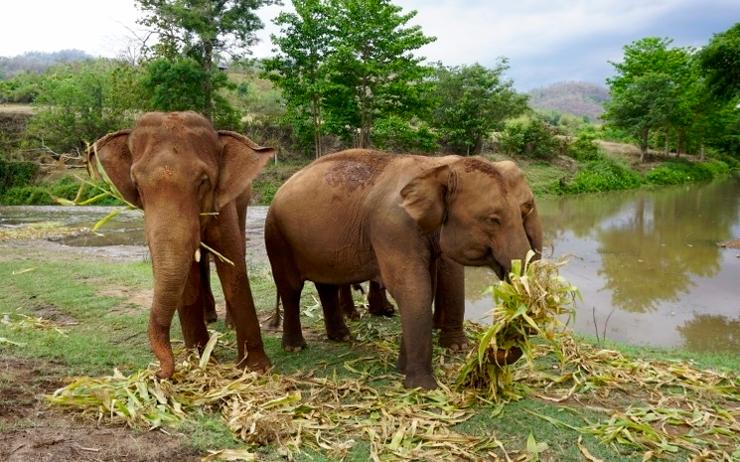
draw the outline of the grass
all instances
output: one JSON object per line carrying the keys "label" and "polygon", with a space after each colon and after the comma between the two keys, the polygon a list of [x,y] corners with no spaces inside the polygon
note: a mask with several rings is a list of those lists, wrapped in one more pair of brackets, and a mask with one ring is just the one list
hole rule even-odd
{"label": "grass", "polygon": [[[127,374],[145,368],[152,359],[145,333],[148,309],[130,305],[125,297],[100,295],[104,288],[125,287],[132,291],[151,288],[151,267],[144,263],[109,263],[97,261],[73,261],[63,255],[37,254],[6,248],[0,264],[0,278],[4,283],[0,296],[0,313],[42,317],[61,327],[63,335],[53,329],[28,327],[17,329],[0,322],[0,336],[23,345],[0,344],[2,354],[25,358],[60,361],[65,374],[99,376],[109,374],[115,367]],[[548,444],[540,456],[541,460],[582,460],[578,440],[593,455],[607,461],[640,460],[644,451],[627,446],[600,443],[595,435],[582,433],[550,422],[561,422],[576,428],[609,416],[571,400],[561,403],[554,403],[531,396],[502,406],[480,402],[469,407],[470,418],[448,428],[467,437],[493,436],[501,442],[512,459],[520,456],[534,458],[527,450],[527,441],[531,435],[535,442]],[[390,374],[381,380],[369,382],[372,388],[388,394],[389,399],[421,399],[410,395],[397,395],[400,378],[393,370],[399,328],[397,317],[389,320],[364,317],[350,327],[361,338],[352,345],[324,341],[321,316],[303,318],[304,324],[321,338],[308,338],[310,348],[299,354],[282,352],[279,334],[263,331],[267,351],[280,375],[299,374],[315,368],[316,377],[325,377],[339,384],[353,384],[367,375]],[[217,411],[204,409],[175,428],[188,436],[186,443],[202,451],[226,448],[245,449],[244,443],[235,438]],[[663,359],[667,357],[695,360],[699,366],[723,367],[736,374],[740,369],[740,360],[731,357],[725,358],[616,345],[618,349],[633,357]],[[273,284],[265,267],[250,267],[250,278],[257,308],[263,315],[274,310]],[[357,443],[344,454],[346,460],[368,460],[371,449],[370,437],[352,434]],[[303,451],[295,454],[297,460],[332,460],[332,452],[320,449],[304,437]],[[259,460],[283,460],[273,444],[254,449]],[[232,349],[219,347],[216,351],[226,374],[231,370]],[[443,375],[442,362],[447,365],[462,360],[435,350],[438,377]],[[313,291],[305,291],[302,307],[315,304]],[[176,319],[171,332],[174,340],[181,338]],[[224,338],[228,342],[234,338],[229,331]],[[389,438],[396,433],[397,428],[389,428]],[[220,320],[215,330],[225,331]],[[499,457],[504,457],[501,449],[493,449]],[[405,437],[400,440],[401,450],[407,443]],[[358,400],[366,394],[349,394]],[[214,291],[219,290],[214,277]]]}

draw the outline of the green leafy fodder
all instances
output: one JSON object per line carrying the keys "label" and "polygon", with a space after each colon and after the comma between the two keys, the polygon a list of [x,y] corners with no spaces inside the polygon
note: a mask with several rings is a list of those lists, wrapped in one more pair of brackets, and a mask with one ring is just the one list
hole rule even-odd
{"label": "green leafy fodder", "polygon": [[557,317],[566,314],[571,317],[574,312],[573,306],[578,290],[559,275],[558,268],[564,264],[542,260],[532,261],[534,253],[530,251],[524,263],[518,260],[513,261],[508,281],[503,281],[491,288],[496,305],[492,314],[492,323],[478,339],[477,348],[468,355],[455,382],[459,388],[473,387],[483,391],[489,399],[497,400],[521,397],[513,390],[512,370],[506,363],[507,356],[519,350],[531,362],[533,358],[533,345],[531,339],[535,334],[552,343],[558,339],[557,329],[561,324]]}

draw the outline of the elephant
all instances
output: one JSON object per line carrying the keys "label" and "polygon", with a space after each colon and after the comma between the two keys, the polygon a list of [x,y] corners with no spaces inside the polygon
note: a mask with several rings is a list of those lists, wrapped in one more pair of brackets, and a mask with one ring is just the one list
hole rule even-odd
{"label": "elephant", "polygon": [[209,120],[194,112],[151,112],[141,116],[133,128],[108,134],[95,142],[88,151],[88,164],[94,174],[106,177],[126,201],[144,210],[145,233],[153,267],[154,291],[148,326],[150,346],[160,363],[159,378],[170,378],[175,370],[169,330],[174,312],[178,312],[186,347],[202,349],[209,339],[205,317],[212,317],[214,304],[209,284],[208,252],[201,250],[201,242],[231,261],[214,258],[227,303],[227,309],[235,324],[238,350],[237,363],[252,370],[266,370],[271,362],[265,353],[246,269],[245,218],[251,191],[251,182],[274,155],[274,149],[260,146],[245,136],[231,131],[216,131]]}
{"label": "elephant", "polygon": [[299,351],[306,346],[300,326],[299,299],[305,281],[314,281],[320,298],[328,337],[333,340],[346,340],[350,336],[338,306],[338,286],[370,280],[382,283],[397,302],[401,318],[402,335],[398,363],[406,387],[437,388],[432,369],[432,299],[446,305],[446,293],[434,292],[445,287],[444,279],[465,266],[489,266],[502,278],[509,272],[511,260],[524,258],[531,247],[523,225],[520,208],[500,170],[489,161],[478,157],[394,155],[371,150],[353,149],[322,157],[293,175],[276,193],[265,222],[265,244],[277,290],[285,311],[282,344],[286,351]]}

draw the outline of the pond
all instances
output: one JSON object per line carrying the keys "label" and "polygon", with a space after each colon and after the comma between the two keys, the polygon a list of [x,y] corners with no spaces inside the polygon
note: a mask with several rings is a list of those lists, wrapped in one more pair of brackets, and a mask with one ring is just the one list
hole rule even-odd
{"label": "pond", "polygon": [[[545,231],[545,256],[556,258],[566,257],[570,260],[561,273],[581,290],[583,298],[578,304],[574,329],[581,333],[600,336],[628,344],[684,348],[695,351],[721,351],[740,352],[740,250],[720,248],[717,243],[740,237],[740,179],[736,178],[714,183],[593,195],[540,198],[538,204]],[[118,256],[144,245],[142,215],[137,212],[126,212],[110,222],[99,234],[79,233],[55,239],[64,246],[115,246]],[[111,210],[105,207],[0,207],[0,227],[14,227],[33,222],[58,222],[70,227],[90,226]],[[492,272],[479,268],[466,268],[466,317],[484,322],[492,307],[491,296],[482,293],[496,279]],[[265,259],[262,227],[268,207],[252,206],[246,220],[249,258]]]}
{"label": "pond", "polygon": [[[581,290],[582,298],[577,307],[575,330],[584,334],[604,336],[608,339],[630,344],[685,348],[694,351],[725,351],[740,352],[740,250],[719,248],[718,243],[740,237],[740,178],[706,184],[590,195],[541,198],[538,204],[545,231],[545,256],[570,260],[560,273]],[[492,306],[491,297],[480,293],[495,277],[488,270],[468,268],[466,272],[467,317],[478,320],[488,315]]]}

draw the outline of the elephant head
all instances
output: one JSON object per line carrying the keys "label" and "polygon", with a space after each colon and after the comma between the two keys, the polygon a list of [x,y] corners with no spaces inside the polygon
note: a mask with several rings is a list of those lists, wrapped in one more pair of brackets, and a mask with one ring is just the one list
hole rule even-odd
{"label": "elephant head", "polygon": [[[149,337],[152,348],[157,358],[172,358],[169,331],[172,318],[180,302],[196,250],[200,247],[202,233],[211,217],[201,215],[202,212],[216,212],[249,189],[252,180],[274,154],[272,149],[259,146],[246,137],[232,132],[222,131],[216,132],[208,120],[193,112],[171,113],[147,113],[140,118],[134,128],[109,134],[95,142],[88,151],[88,164],[93,172],[106,176],[125,199],[145,211],[145,233],[151,255],[154,273],[154,293],[149,325]],[[162,363],[163,372],[172,365]]]}
{"label": "elephant head", "polygon": [[530,242],[524,229],[520,205],[503,174],[493,163],[481,158],[444,157],[439,160],[439,165],[421,172],[401,189],[402,205],[410,216],[414,219],[421,230],[428,233],[439,232],[440,250],[451,259],[465,266],[490,266],[501,279],[509,273],[512,259],[524,259],[530,247]]}
{"label": "elephant head", "polygon": [[536,252],[534,259],[538,259],[542,256],[543,236],[543,230],[539,217],[533,194],[525,178],[523,171],[513,161],[502,161],[493,163],[502,173],[507,182],[510,193],[514,196],[515,200],[520,206],[524,228],[532,249]]}

